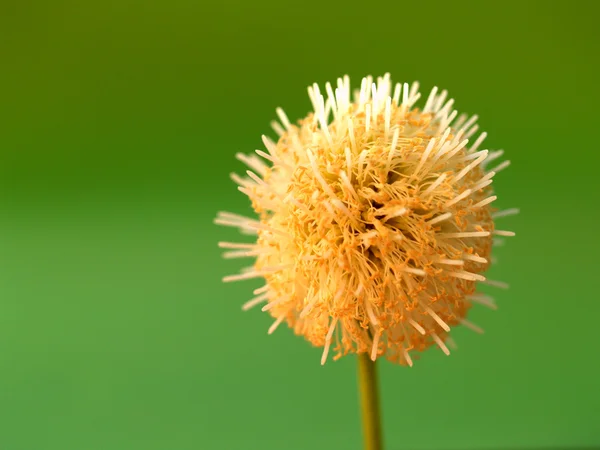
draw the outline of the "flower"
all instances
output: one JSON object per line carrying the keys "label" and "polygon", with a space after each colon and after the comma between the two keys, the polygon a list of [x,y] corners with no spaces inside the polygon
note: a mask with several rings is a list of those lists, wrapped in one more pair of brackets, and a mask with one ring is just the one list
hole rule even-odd
{"label": "flower", "polygon": [[493,236],[512,236],[512,232],[495,230],[494,218],[518,213],[516,209],[497,212],[491,205],[496,199],[491,186],[495,174],[509,165],[507,160],[489,172],[484,166],[502,155],[502,151],[478,150],[487,133],[482,133],[471,143],[470,138],[477,133],[476,116],[458,115],[452,99],[446,101],[447,92],[433,88],[422,110],[414,106],[420,96],[417,82],[392,85],[388,74],[374,82],[370,75],[362,80],[360,89],[351,93],[348,75],[338,80],[335,89],[327,82],[325,99],[316,83],[307,89],[315,111],[293,125],[280,107],[276,110],[281,123],[271,122],[279,137],[276,143],[263,135],[266,151],[256,150],[256,155],[236,154],[249,168],[246,178],[231,174],[240,191],[249,197],[260,220],[225,212],[219,213],[215,223],[239,228],[243,234],[257,234],[255,244],[220,242],[225,258],[256,257],[255,264],[236,275],[225,277],[224,282],[263,277],[267,283],[253,292],[256,296],[243,306],[244,311],[260,303],[275,320],[269,329],[270,335],[283,321],[315,346],[323,347],[321,364],[325,363],[330,347],[336,352],[334,360],[349,353],[369,352],[374,361],[379,355],[403,365],[413,365],[411,353],[436,345],[447,354],[450,327],[461,324],[480,332],[478,327],[465,319],[473,302],[495,307],[492,299],[475,291],[479,282],[503,287],[503,283],[488,281],[482,274],[489,268]]}

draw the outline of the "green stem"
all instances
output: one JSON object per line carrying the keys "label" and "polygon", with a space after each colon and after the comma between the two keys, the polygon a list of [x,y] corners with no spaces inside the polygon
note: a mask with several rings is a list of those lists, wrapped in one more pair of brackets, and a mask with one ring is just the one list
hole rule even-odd
{"label": "green stem", "polygon": [[380,408],[379,403],[377,375],[375,362],[372,361],[368,353],[358,353],[359,373],[359,384],[361,403],[361,410],[365,450],[383,450],[382,442]]}

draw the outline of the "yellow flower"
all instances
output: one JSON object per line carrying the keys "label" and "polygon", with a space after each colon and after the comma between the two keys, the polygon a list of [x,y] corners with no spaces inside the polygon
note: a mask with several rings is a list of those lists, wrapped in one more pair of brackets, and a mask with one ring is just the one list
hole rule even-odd
{"label": "yellow flower", "polygon": [[249,168],[246,178],[231,174],[240,191],[249,197],[259,220],[221,211],[215,223],[237,227],[245,234],[257,234],[257,241],[251,244],[220,242],[226,258],[257,257],[254,265],[238,274],[223,278],[226,282],[261,277],[267,282],[242,309],[263,303],[275,320],[268,332],[272,333],[283,321],[314,345],[323,347],[322,364],[326,361],[330,346],[336,353],[334,360],[348,353],[369,352],[373,361],[380,355],[396,363],[412,365],[411,352],[422,351],[435,343],[447,354],[450,327],[461,324],[480,332],[478,327],[464,319],[473,302],[495,307],[492,299],[476,292],[477,282],[503,286],[498,282],[487,281],[482,274],[488,269],[494,235],[509,236],[515,233],[495,230],[494,218],[519,212],[513,209],[494,213],[492,183],[494,175],[509,164],[508,160],[489,172],[484,165],[502,155],[502,151],[478,150],[487,133],[470,142],[478,129],[476,116],[457,115],[452,98],[446,102],[447,92],[432,89],[422,110],[414,106],[420,96],[417,83],[391,85],[389,73],[373,82],[370,76],[363,79],[360,88],[351,94],[349,78],[338,79],[335,89],[327,82],[325,99],[316,83],[307,89],[315,111],[294,125],[280,108],[276,109],[281,123],[271,122],[279,137],[276,143],[263,135],[266,152],[256,149],[256,155],[237,154]]}

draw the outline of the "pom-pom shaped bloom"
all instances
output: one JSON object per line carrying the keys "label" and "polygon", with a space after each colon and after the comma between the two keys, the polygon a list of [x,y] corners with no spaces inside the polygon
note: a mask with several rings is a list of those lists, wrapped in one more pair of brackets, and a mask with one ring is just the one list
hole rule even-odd
{"label": "pom-pom shaped bloom", "polygon": [[495,174],[508,165],[508,161],[487,172],[485,165],[503,154],[480,149],[485,133],[470,141],[477,132],[476,116],[458,115],[445,91],[432,90],[421,109],[414,106],[419,98],[418,83],[392,85],[388,74],[374,82],[370,77],[363,78],[360,89],[351,93],[348,76],[337,80],[336,90],[327,82],[325,97],[316,84],[307,89],[315,111],[294,125],[280,108],[276,109],[281,123],[271,123],[279,137],[276,142],[262,136],[266,151],[256,150],[256,155],[237,154],[249,168],[245,177],[231,176],[251,201],[259,220],[223,212],[215,220],[219,224],[237,227],[245,234],[257,234],[255,244],[221,242],[226,257],[256,257],[255,265],[223,280],[232,281],[263,277],[267,283],[253,292],[256,297],[245,303],[244,310],[260,303],[274,318],[269,334],[284,322],[314,345],[323,347],[322,364],[332,347],[337,358],[348,353],[369,352],[373,360],[382,355],[397,363],[412,365],[411,353],[436,344],[448,355],[448,331],[459,324],[480,330],[464,318],[474,301],[495,307],[491,299],[475,291],[479,282],[494,284],[481,275],[488,269],[494,235],[506,236],[514,233],[495,230],[494,217],[512,214],[515,210],[494,213],[492,184]]}

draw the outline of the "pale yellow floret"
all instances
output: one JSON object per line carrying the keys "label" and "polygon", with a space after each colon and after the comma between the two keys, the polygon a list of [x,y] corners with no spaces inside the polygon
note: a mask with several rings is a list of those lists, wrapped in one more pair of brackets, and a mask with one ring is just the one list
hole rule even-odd
{"label": "pale yellow floret", "polygon": [[486,173],[485,164],[503,153],[479,150],[486,133],[482,133],[469,147],[469,138],[477,131],[476,116],[456,115],[453,99],[446,100],[447,92],[433,89],[422,110],[414,106],[420,96],[417,84],[392,84],[388,74],[375,80],[370,77],[363,78],[360,90],[351,91],[348,77],[338,79],[336,85],[326,84],[324,96],[316,84],[308,88],[314,111],[294,125],[280,107],[276,111],[281,123],[271,123],[279,138],[276,143],[262,136],[267,152],[236,156],[249,167],[245,177],[231,176],[251,201],[259,220],[221,212],[216,223],[237,227],[244,233],[257,235],[256,244],[219,243],[228,258],[257,257],[253,270],[224,278],[231,281],[262,277],[267,281],[244,306],[244,310],[261,303],[275,321],[268,330],[271,334],[283,321],[317,347],[323,347],[322,364],[332,349],[336,359],[348,353],[368,352],[373,360],[382,355],[395,362],[412,366],[415,353],[436,344],[447,355],[448,332],[459,323],[476,331],[483,331],[464,318],[473,302],[496,308],[491,298],[475,292],[478,281],[504,288],[504,284],[488,280],[481,274],[488,269],[493,236],[513,236],[512,232],[495,230],[493,218],[517,214],[516,208],[494,213],[491,204],[496,198],[491,187],[494,175],[508,165],[508,160]]}

